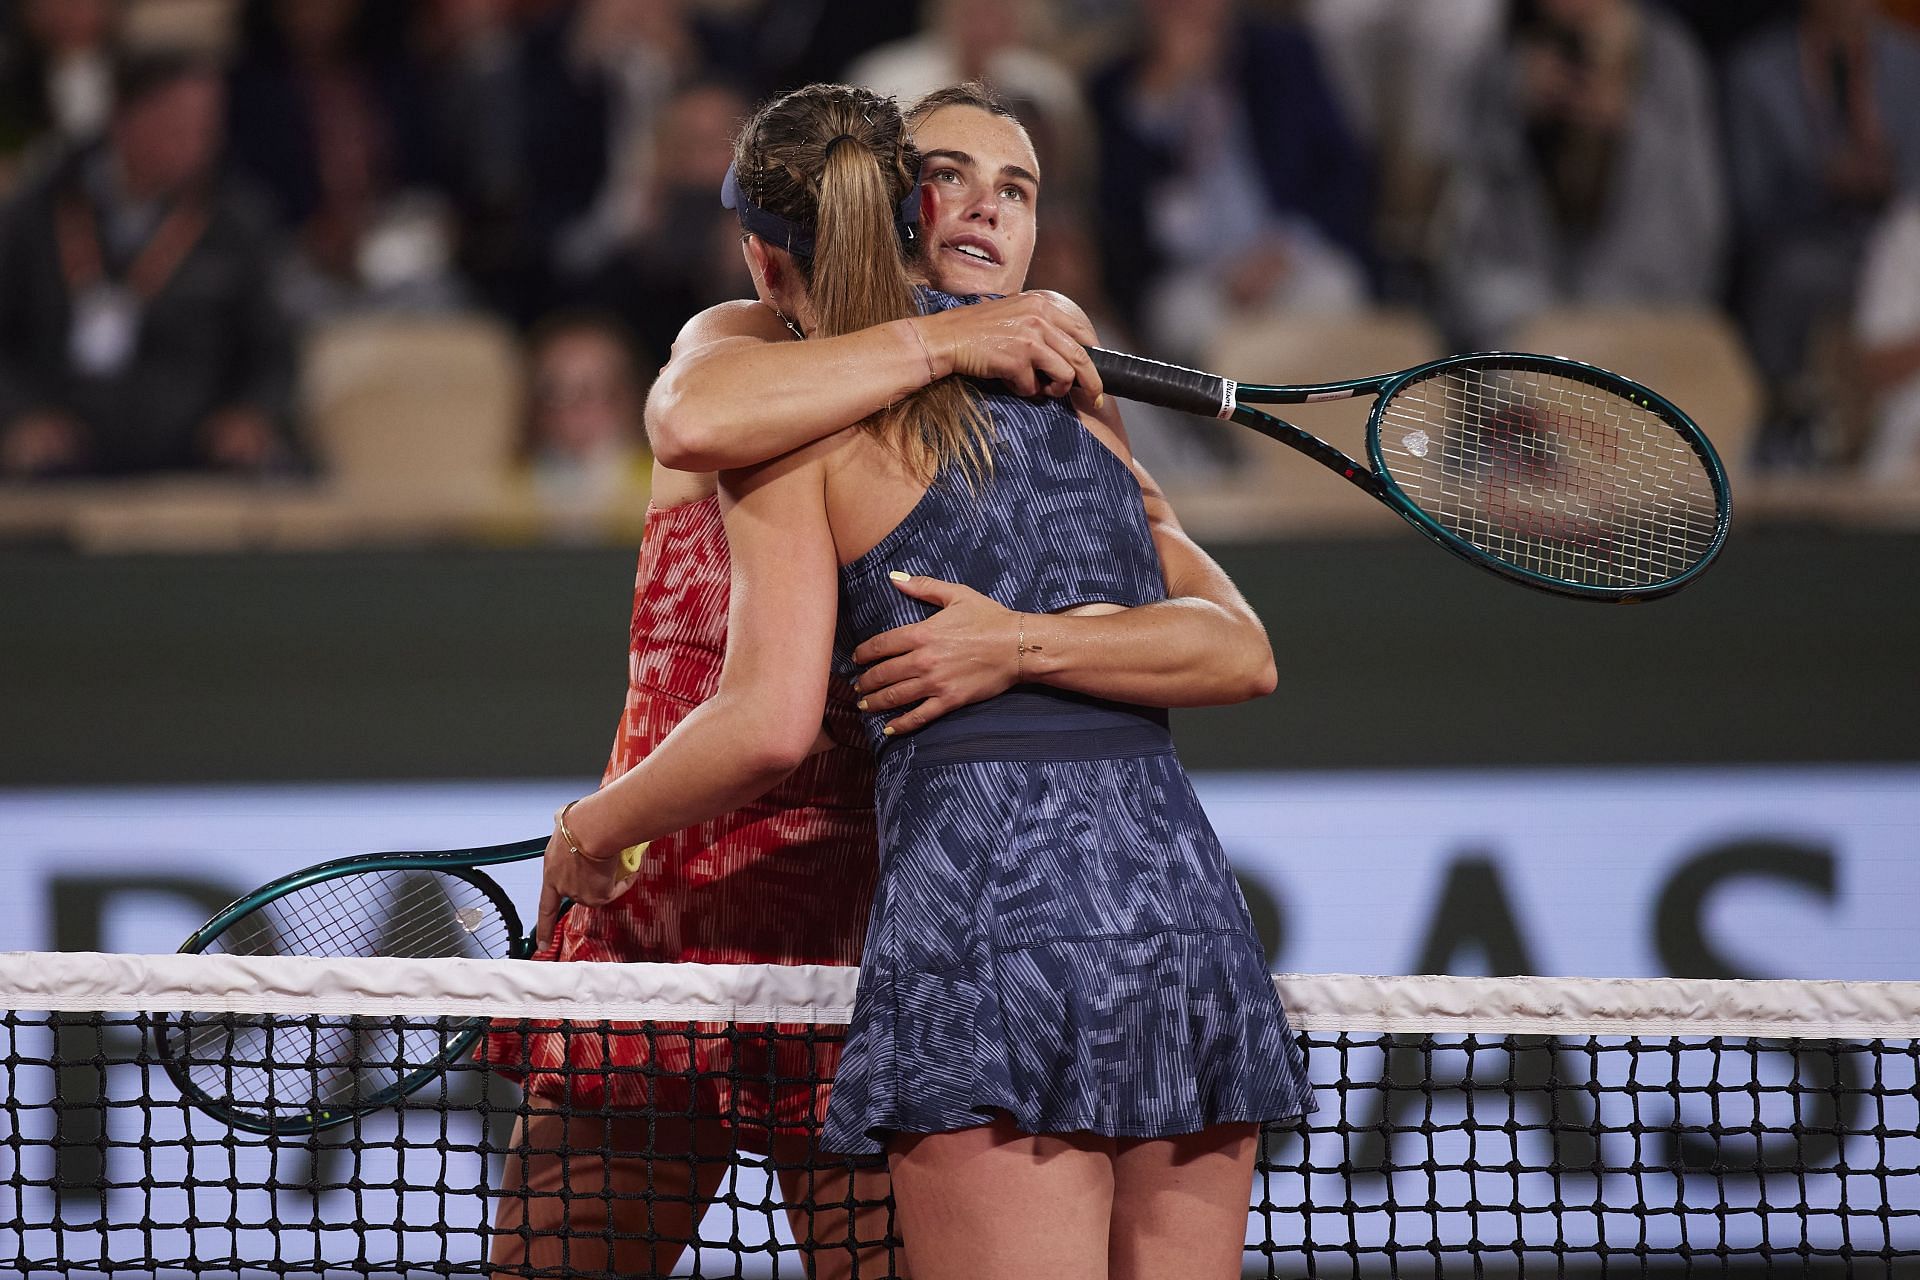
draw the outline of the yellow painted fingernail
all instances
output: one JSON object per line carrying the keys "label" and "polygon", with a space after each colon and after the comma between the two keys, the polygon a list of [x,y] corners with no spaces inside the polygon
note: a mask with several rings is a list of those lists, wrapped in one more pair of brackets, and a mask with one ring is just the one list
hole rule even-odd
{"label": "yellow painted fingernail", "polygon": [[893,736],[895,732],[894,728],[890,725],[882,728],[883,736]]}
{"label": "yellow painted fingernail", "polygon": [[630,846],[623,850],[620,855],[623,867],[629,873],[636,872],[639,868],[650,845],[650,841]]}
{"label": "yellow painted fingernail", "polygon": [[1098,409],[1103,407],[1105,399],[1104,393],[1101,393],[1096,396],[1094,407]]}
{"label": "yellow painted fingernail", "polygon": [[898,570],[894,570],[889,572],[889,577],[893,580],[899,582],[909,581],[912,575]]}
{"label": "yellow painted fingernail", "polygon": [[856,705],[858,710],[865,711],[869,709],[867,699],[863,698],[858,701]]}

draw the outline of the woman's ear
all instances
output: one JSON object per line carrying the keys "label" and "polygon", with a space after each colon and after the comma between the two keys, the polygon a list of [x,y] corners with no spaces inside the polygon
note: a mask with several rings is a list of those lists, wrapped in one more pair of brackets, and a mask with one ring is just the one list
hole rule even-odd
{"label": "woman's ear", "polygon": [[771,246],[757,236],[749,236],[744,247],[747,263],[758,290],[758,299],[782,315],[807,324],[801,317],[809,311],[805,279],[795,259],[785,251]]}
{"label": "woman's ear", "polygon": [[742,254],[755,286],[760,301],[772,305],[782,278],[781,265],[777,258],[757,235],[748,235],[742,241]]}

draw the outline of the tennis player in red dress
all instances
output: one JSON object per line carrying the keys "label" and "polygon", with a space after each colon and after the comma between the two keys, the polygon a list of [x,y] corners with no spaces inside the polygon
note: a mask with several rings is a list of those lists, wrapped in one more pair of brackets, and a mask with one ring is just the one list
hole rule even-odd
{"label": "tennis player in red dress", "polygon": [[[887,1235],[885,1170],[877,1166],[849,1187],[843,1161],[824,1163],[807,1138],[825,1118],[826,1089],[839,1057],[839,1041],[808,1035],[805,1027],[775,1028],[773,1036],[643,1033],[630,1026],[591,1031],[494,1032],[485,1051],[490,1062],[522,1076],[530,1111],[517,1134],[495,1223],[494,1266],[665,1275],[688,1243],[737,1146],[770,1153],[781,1167],[787,1204],[815,1206],[794,1216],[796,1237],[818,1243],[817,1275],[846,1275],[856,1254],[875,1254]],[[817,752],[774,790],[730,813],[653,842],[630,888],[604,907],[576,906],[559,919],[537,960],[857,965],[876,871],[871,753],[835,744]],[[646,757],[686,714],[714,695],[724,654],[730,566],[717,497],[708,496],[648,511],[631,621],[628,689],[604,783],[614,781]],[[840,687],[828,711],[835,720],[854,715],[852,691]],[[611,1242],[605,1232],[655,1237]],[[863,1205],[849,1221],[848,1194]]]}
{"label": "tennis player in red dress", "polygon": [[[703,379],[704,387],[737,386],[736,404],[675,405],[649,408],[659,466],[641,552],[630,632],[628,693],[602,788],[612,788],[721,685],[731,568],[712,471],[759,462],[846,427],[930,379],[929,342],[971,374],[1054,395],[1096,381],[1083,349],[1094,337],[1076,308],[1043,294],[1017,294],[1033,252],[1039,167],[1024,131],[985,91],[970,86],[934,94],[910,116],[927,165],[920,234],[929,281],[946,292],[1013,295],[939,314],[921,336],[890,325],[814,344],[758,344],[751,376]],[[529,1100],[504,1175],[491,1260],[503,1276],[537,1268],[666,1275],[691,1239],[738,1147],[771,1153],[795,1232],[817,1277],[884,1273],[888,1179],[882,1162],[854,1170],[816,1145],[839,1045],[794,1027],[754,1036],[499,1029],[484,1049],[490,1063],[521,1078]],[[895,723],[907,733],[953,707],[998,694],[1019,678],[1012,615],[973,593],[922,578],[901,588],[946,608],[896,642],[878,636],[858,658],[875,661],[858,691],[835,682],[815,752],[772,790],[726,814],[655,839],[630,879],[611,871],[614,850],[594,850],[586,818],[549,847],[539,959],[857,965],[877,871],[872,756],[857,744],[855,701],[905,710]],[[1264,631],[1226,577],[1184,534],[1144,472],[1141,476],[1172,599],[1132,611],[1086,618],[1078,662],[1066,660],[1059,683],[1098,693],[1104,672],[1128,679],[1121,696],[1140,695],[1139,653],[1151,654],[1172,706],[1185,702],[1180,685],[1220,679],[1200,666],[1183,675],[1182,652],[1219,654],[1221,627],[1249,630],[1249,649],[1267,655]],[[580,880],[575,841],[585,841],[604,886],[596,893]],[[580,904],[549,924],[560,893]]]}

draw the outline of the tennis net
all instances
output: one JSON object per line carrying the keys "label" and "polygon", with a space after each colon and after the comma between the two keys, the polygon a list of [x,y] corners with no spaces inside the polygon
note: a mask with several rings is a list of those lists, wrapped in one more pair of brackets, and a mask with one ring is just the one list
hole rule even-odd
{"label": "tennis net", "polygon": [[[806,1240],[819,1273],[878,1277],[904,1273],[882,1169],[819,1153],[817,1089],[850,1011],[855,973],[841,969],[14,953],[0,956],[0,1275],[631,1276],[658,1266],[684,1276],[807,1277]],[[1285,976],[1276,979],[1310,1061],[1318,1112],[1266,1132],[1248,1220],[1245,1274],[1266,1277],[1920,1275],[1920,983]],[[180,1086],[258,1097],[263,1129],[327,1109],[350,1115],[399,1049],[419,1055],[421,1039],[462,1054],[405,1101],[315,1132],[246,1133],[191,1106]],[[308,1046],[298,1070],[269,1070],[262,1044]],[[477,1061],[464,1042],[485,1030],[490,1051]],[[534,1068],[532,1101],[516,1082]],[[699,1222],[684,1250],[680,1221]]]}

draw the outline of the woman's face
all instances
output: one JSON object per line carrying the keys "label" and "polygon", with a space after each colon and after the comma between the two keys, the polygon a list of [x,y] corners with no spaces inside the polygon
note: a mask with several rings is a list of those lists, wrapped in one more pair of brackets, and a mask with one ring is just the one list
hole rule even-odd
{"label": "woman's face", "polygon": [[1030,139],[1017,122],[974,107],[955,106],[938,109],[923,119],[913,134],[921,154],[922,230],[928,279],[937,289],[954,294],[1012,294],[1023,288],[1035,246],[1039,167]]}

